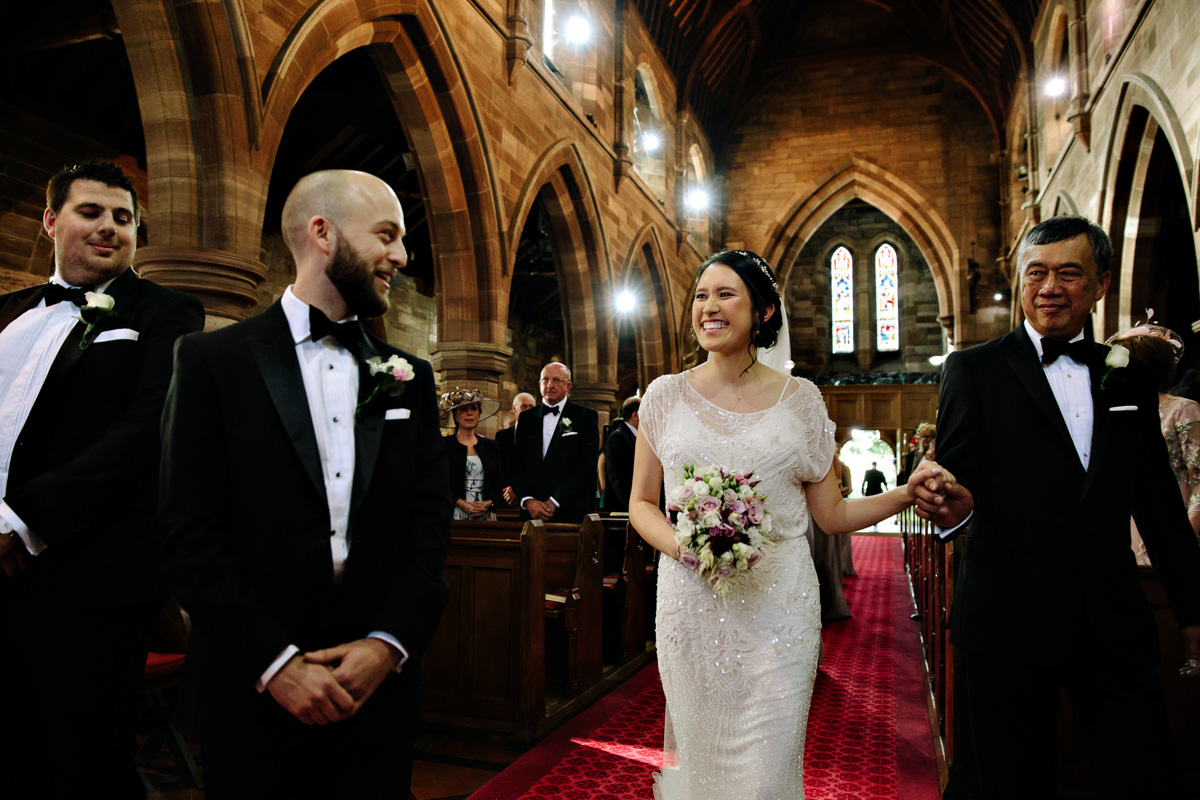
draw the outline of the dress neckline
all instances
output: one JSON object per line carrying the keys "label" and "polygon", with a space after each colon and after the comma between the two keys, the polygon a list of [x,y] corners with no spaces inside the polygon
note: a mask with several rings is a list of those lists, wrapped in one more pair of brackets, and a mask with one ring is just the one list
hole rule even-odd
{"label": "dress neckline", "polygon": [[[777,407],[796,393],[785,398],[788,386],[795,380],[795,376],[788,376],[779,397],[774,404],[758,411],[738,412],[723,408],[707,398],[695,387],[687,377],[687,373],[693,370],[688,370],[679,374],[680,378],[696,396],[700,398],[703,402],[722,413],[737,416],[751,416],[763,414]],[[797,390],[799,392],[799,383],[797,379]]]}

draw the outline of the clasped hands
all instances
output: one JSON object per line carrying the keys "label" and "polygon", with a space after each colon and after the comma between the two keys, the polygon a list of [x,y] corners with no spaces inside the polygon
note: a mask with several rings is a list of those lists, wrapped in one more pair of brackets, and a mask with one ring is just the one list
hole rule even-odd
{"label": "clasped hands", "polygon": [[282,707],[306,725],[323,725],[349,718],[357,712],[399,662],[400,653],[380,639],[366,638],[333,647],[293,656],[268,683],[267,690]]}
{"label": "clasped hands", "polygon": [[951,472],[935,462],[926,460],[922,462],[910,477],[907,487],[915,503],[915,511],[918,516],[943,528],[952,528],[967,518],[973,509],[973,498],[969,490],[959,484]]}
{"label": "clasped hands", "polygon": [[557,506],[551,500],[541,501],[532,498],[525,502],[525,508],[532,519],[539,519],[543,521],[549,521],[557,510]]}

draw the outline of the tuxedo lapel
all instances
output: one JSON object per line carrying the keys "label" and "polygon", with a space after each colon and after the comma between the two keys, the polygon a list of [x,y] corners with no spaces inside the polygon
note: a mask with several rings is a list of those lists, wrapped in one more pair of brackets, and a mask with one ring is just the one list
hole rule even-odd
{"label": "tuxedo lapel", "polygon": [[[87,324],[81,320],[69,331],[47,375],[42,391],[52,391],[58,382],[62,380],[88,349],[80,347]],[[129,305],[138,293],[138,278],[131,268],[127,270],[111,282],[105,292],[114,299],[113,311],[93,328],[88,341],[93,341],[100,332],[113,326],[128,309]]]}
{"label": "tuxedo lapel", "polygon": [[1090,361],[1089,366],[1093,407],[1093,434],[1088,468],[1085,478],[1082,496],[1085,497],[1102,462],[1106,452],[1106,447],[1109,436],[1110,418],[1108,398],[1101,392],[1103,357],[1102,352],[1108,349],[1097,344],[1097,352]]}
{"label": "tuxedo lapel", "polygon": [[277,412],[314,487],[321,497],[325,498],[325,487],[319,452],[303,380],[293,341],[281,306],[277,303],[263,314],[270,326],[270,332],[263,339],[252,339],[248,343]]}
{"label": "tuxedo lapel", "polygon": [[9,324],[26,311],[36,306],[42,300],[45,290],[45,284],[29,290],[14,293],[9,296],[3,307],[0,307],[0,333],[4,330]]}
{"label": "tuxedo lapel", "polygon": [[[382,438],[387,404],[382,397],[378,397],[363,408],[361,414],[356,414],[355,425],[355,467],[350,506],[350,519],[354,521],[356,513],[364,499],[372,479]],[[362,359],[358,362],[359,376],[359,402],[364,401],[369,395],[376,381],[364,359],[378,354],[368,336]]]}
{"label": "tuxedo lapel", "polygon": [[1046,416],[1064,444],[1074,453],[1075,447],[1060,408],[1051,389],[1043,367],[1037,357],[1036,349],[1026,333],[1022,325],[1006,337],[1006,359],[1022,387],[1029,393]]}

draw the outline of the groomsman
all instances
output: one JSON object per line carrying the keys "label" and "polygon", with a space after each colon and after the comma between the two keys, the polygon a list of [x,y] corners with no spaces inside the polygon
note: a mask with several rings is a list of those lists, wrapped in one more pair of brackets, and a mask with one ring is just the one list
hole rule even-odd
{"label": "groomsman", "polygon": [[640,397],[630,397],[623,402],[621,411],[622,421],[611,429],[604,445],[606,489],[604,494],[605,510],[609,512],[628,512],[628,507],[632,481],[634,453],[640,419]]}
{"label": "groomsman", "polygon": [[572,385],[570,370],[563,364],[554,361],[542,368],[539,384],[544,404],[521,413],[517,425],[513,455],[513,489],[527,517],[556,522],[579,523],[593,507],[596,482],[596,463],[598,456],[598,417],[595,411],[567,399]]}
{"label": "groomsman", "polygon": [[389,282],[406,263],[404,218],[397,197],[386,183],[366,173],[332,170],[306,175],[294,188],[283,206],[282,232],[296,263],[296,282],[262,315],[180,343],[164,418],[163,497],[165,570],[171,587],[194,621],[189,666],[199,694],[199,733],[211,797],[406,797],[418,708],[418,663],[436,627],[449,591],[441,568],[448,550],[448,523],[452,508],[431,365],[362,332],[358,318],[380,316],[389,309]]}
{"label": "groomsman", "polygon": [[1107,362],[1108,348],[1087,340],[1085,322],[1110,285],[1112,246],[1104,230],[1080,217],[1056,217],[1036,225],[1025,237],[1018,252],[1024,324],[1005,336],[950,355],[943,370],[936,440],[937,460],[957,478],[939,501],[927,496],[919,503],[920,513],[936,522],[944,539],[969,527],[969,538],[960,564],[952,616],[952,641],[966,651],[968,695],[982,798],[1056,797],[1056,710],[1062,688],[1086,738],[1094,782],[1100,797],[1193,797],[1175,784],[1175,758],[1157,673],[1158,647],[1154,622],[1129,543],[1129,517],[1135,518],[1182,629],[1187,661],[1180,674],[1200,674],[1200,553],[1174,479],[1159,426],[1157,392],[1145,364]]}
{"label": "groomsman", "polygon": [[139,215],[138,195],[129,177],[111,162],[89,161],[63,169],[49,181],[43,228],[54,241],[55,267],[51,282],[0,297],[0,605],[0,795],[15,798],[82,797],[146,797],[133,763],[135,740],[129,713],[140,687],[155,604],[161,597],[154,560],[160,418],[171,372],[171,354],[177,337],[203,328],[204,312],[198,300],[140,279],[132,269]]}

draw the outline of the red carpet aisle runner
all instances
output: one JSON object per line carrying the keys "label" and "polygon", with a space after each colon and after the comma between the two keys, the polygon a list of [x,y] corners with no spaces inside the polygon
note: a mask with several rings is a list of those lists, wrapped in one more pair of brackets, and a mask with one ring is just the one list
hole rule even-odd
{"label": "red carpet aisle runner", "polygon": [[[859,577],[846,580],[846,593],[854,618],[829,627],[824,633],[826,656],[818,675],[809,723],[805,761],[805,788],[807,800],[937,800],[939,794],[917,649],[901,561],[901,541],[895,537],[864,536],[854,537],[854,560]],[[472,796],[471,800],[642,800],[652,797],[652,772],[661,767],[664,699],[657,679],[591,730],[573,724],[530,752]],[[648,668],[629,682],[649,678]]]}

